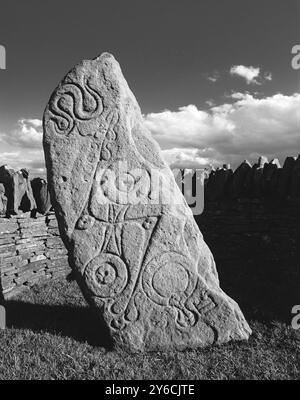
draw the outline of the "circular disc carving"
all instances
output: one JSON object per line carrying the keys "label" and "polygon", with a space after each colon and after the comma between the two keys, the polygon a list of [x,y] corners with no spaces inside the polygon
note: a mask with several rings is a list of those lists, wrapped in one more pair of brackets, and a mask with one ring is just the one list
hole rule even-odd
{"label": "circular disc carving", "polygon": [[165,253],[155,258],[149,262],[145,269],[142,280],[145,292],[152,301],[163,306],[168,306],[170,298],[175,295],[179,295],[185,298],[190,296],[195,286],[196,282],[194,274],[190,272],[190,264],[187,258],[179,254],[170,252],[171,253]]}
{"label": "circular disc carving", "polygon": [[127,269],[125,263],[116,255],[106,253],[100,255],[91,261],[87,266],[85,272],[85,280],[88,287],[95,296],[105,298],[112,297],[112,298],[121,293],[125,286],[127,281]]}

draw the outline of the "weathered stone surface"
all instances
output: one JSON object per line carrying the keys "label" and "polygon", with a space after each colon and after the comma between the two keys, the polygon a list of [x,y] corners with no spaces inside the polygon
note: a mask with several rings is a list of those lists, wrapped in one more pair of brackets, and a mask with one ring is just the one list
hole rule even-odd
{"label": "weathered stone surface", "polygon": [[[144,125],[140,109],[121,72],[119,65],[111,55],[105,53],[96,59],[82,62],[69,72],[54,92],[46,108],[44,116],[44,147],[51,197],[59,222],[60,231],[71,257],[77,280],[87,300],[103,317],[116,344],[134,351],[142,351],[191,348],[235,340],[247,339],[251,331],[237,304],[220,289],[215,263],[212,255],[202,236],[184,199],[175,183],[173,175],[162,159],[158,145],[154,142]],[[158,199],[153,184],[153,170],[162,181],[162,196]],[[120,162],[126,162],[125,172],[119,166]]]}
{"label": "weathered stone surface", "polygon": [[7,221],[9,222],[0,223],[0,234],[8,233],[12,233],[16,232],[18,228],[18,224],[16,223],[11,222]]}
{"label": "weathered stone surface", "polygon": [[13,189],[13,175],[15,172],[13,169],[6,165],[4,165],[0,167],[0,183],[2,184],[4,188],[4,192],[7,199],[7,203],[6,210],[7,212],[11,212],[13,208],[13,202],[14,204],[13,196],[14,198]]}
{"label": "weathered stone surface", "polygon": [[[58,232],[58,228],[51,228],[52,233],[48,231],[48,226],[49,220],[53,221],[53,214],[36,218],[29,217],[31,213],[26,214],[19,214],[12,217],[0,218],[0,300],[4,298],[7,299],[21,292],[24,288],[46,280],[60,277],[63,278],[70,272],[67,259],[65,246],[59,236],[53,236],[54,231]],[[49,257],[45,254],[49,252]]]}
{"label": "weathered stone surface", "polygon": [[6,165],[0,167],[0,181],[4,186],[5,190],[5,194],[7,198],[7,214],[18,214],[20,210],[24,212],[27,212],[36,208],[36,204],[33,196],[32,189],[30,184],[30,180],[29,171],[26,169],[22,169],[19,171],[15,171],[11,168]]}
{"label": "weathered stone surface", "polygon": [[3,184],[1,182],[0,185],[0,215],[6,215],[7,209],[7,197],[5,195],[5,188]]}
{"label": "weathered stone surface", "polygon": [[46,181],[44,179],[40,178],[35,178],[31,181],[31,185],[33,192],[37,207],[37,211],[42,214],[46,213],[51,209],[51,205],[50,196],[48,189],[48,185]]}

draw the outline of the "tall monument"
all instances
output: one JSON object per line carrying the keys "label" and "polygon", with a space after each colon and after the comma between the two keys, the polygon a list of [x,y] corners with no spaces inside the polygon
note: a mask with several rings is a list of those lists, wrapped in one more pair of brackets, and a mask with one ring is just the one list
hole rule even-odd
{"label": "tall monument", "polygon": [[77,281],[87,301],[104,320],[116,345],[131,351],[147,351],[194,348],[236,340],[248,339],[251,331],[238,305],[220,289],[214,258],[204,240],[168,166],[163,161],[159,147],[153,139],[144,124],[140,108],[121,71],[119,64],[112,55],[105,53],[93,60],[84,60],[72,69],[53,92],[44,114],[44,149],[51,197],[59,223],[60,233],[68,250]]}

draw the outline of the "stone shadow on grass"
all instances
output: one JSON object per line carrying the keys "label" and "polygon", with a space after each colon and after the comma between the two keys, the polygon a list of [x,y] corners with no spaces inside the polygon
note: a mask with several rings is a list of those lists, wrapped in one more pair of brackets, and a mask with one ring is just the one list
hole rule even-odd
{"label": "stone shadow on grass", "polygon": [[81,342],[86,342],[91,345],[97,347],[104,347],[107,351],[112,350],[113,346],[112,340],[107,327],[103,321],[88,308],[57,305],[45,305],[35,304],[14,300],[9,300],[4,303],[6,310],[8,328],[25,329],[29,329],[35,332],[57,334],[65,337],[69,337]]}

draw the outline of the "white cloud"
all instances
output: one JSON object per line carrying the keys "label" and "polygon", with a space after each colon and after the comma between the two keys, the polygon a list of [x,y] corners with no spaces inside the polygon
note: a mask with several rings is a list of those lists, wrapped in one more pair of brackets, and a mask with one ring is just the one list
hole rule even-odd
{"label": "white cloud", "polygon": [[163,157],[166,162],[174,168],[203,168],[211,165],[214,163],[214,159],[209,156],[213,155],[213,149],[205,149],[201,151],[196,148],[173,148],[169,149],[163,150]]}
{"label": "white cloud", "polygon": [[219,72],[218,71],[214,71],[211,75],[206,75],[207,79],[208,80],[213,83],[217,82],[219,80],[220,76]]}
{"label": "white cloud", "polygon": [[248,98],[248,96],[252,97],[253,96],[249,94],[249,92],[242,93],[240,92],[234,92],[232,93],[228,96],[227,97],[237,100],[240,100]]}
{"label": "white cloud", "polygon": [[237,75],[245,79],[248,85],[249,84],[261,84],[255,79],[259,77],[260,72],[260,68],[258,67],[240,65],[236,65],[231,67],[230,72],[231,75]]}
{"label": "white cloud", "polygon": [[229,71],[231,75],[236,75],[241,77],[245,79],[248,85],[252,84],[261,85],[265,82],[267,81],[271,81],[272,79],[272,74],[271,72],[267,72],[261,73],[261,69],[258,67],[240,65],[236,65],[231,67],[230,71]]}
{"label": "white cloud", "polygon": [[42,121],[38,119],[20,119],[14,129],[10,132],[0,133],[0,148],[3,149],[0,153],[0,165],[7,164],[16,169],[19,169],[25,167],[30,169],[35,174],[39,174],[43,175],[45,171],[44,162],[44,157],[42,149]]}
{"label": "white cloud", "polygon": [[[191,168],[208,166],[212,164],[216,166],[225,163],[230,163],[235,167],[245,159],[253,162],[260,155],[265,155],[270,159],[275,157],[282,160],[287,156],[295,155],[299,152],[300,122],[300,92],[290,96],[281,94],[260,98],[248,93],[235,92],[230,95],[231,101],[214,107],[211,103],[209,111],[198,109],[194,104],[181,107],[176,111],[167,110],[157,113],[151,113],[144,116],[145,123],[163,150],[164,157],[169,164],[176,167]],[[36,119],[22,119],[12,133],[0,133],[0,165],[9,164],[15,168],[27,167],[35,173],[40,175],[44,173],[44,157],[42,149],[42,134],[41,121]]]}
{"label": "white cloud", "polygon": [[42,141],[42,121],[38,119],[20,119],[17,124],[16,128],[14,128],[11,132],[5,133],[0,134],[0,143],[5,143],[11,145],[21,146],[24,148],[40,148]]}
{"label": "white cloud", "polygon": [[0,152],[0,166],[6,164],[13,168],[17,170],[22,168],[26,168],[30,170],[33,175],[38,175],[40,176],[45,175],[45,171],[44,158],[42,150],[36,149],[28,149],[27,148],[25,152],[21,149],[17,151],[12,151]]}
{"label": "white cloud", "polygon": [[18,123],[18,128],[14,131],[12,136],[14,140],[18,143],[20,143],[25,146],[30,148],[35,147],[40,147],[42,142],[42,121],[37,119],[21,119]]}
{"label": "white cloud", "polygon": [[207,100],[205,103],[210,107],[212,107],[216,105],[217,104],[213,101],[215,100],[209,99],[211,100]]}
{"label": "white cloud", "polygon": [[272,80],[272,73],[270,72],[268,72],[264,74],[264,79],[270,81]]}
{"label": "white cloud", "polygon": [[253,161],[260,155],[265,155],[270,158],[277,157],[282,159],[286,156],[295,154],[299,148],[300,114],[300,93],[289,96],[281,94],[259,99],[248,93],[233,93],[231,97],[235,100],[232,104],[224,104],[211,108],[208,112],[200,110],[194,105],[184,106],[173,112],[168,110],[158,113],[152,113],[145,116],[146,125],[164,150],[165,157],[169,163],[180,164],[186,163],[200,166],[212,164],[219,165],[225,163],[239,164],[245,158]]}

